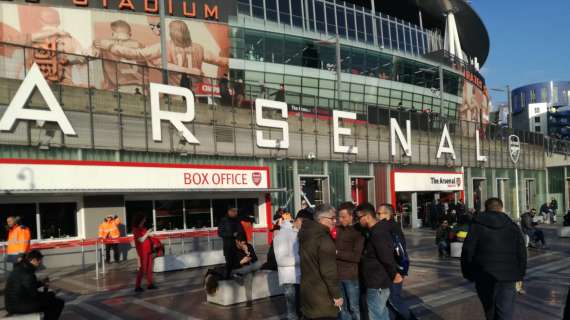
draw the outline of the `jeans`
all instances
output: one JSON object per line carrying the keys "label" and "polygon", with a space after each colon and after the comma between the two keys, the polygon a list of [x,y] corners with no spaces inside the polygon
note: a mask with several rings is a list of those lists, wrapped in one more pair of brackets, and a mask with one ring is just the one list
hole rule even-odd
{"label": "jeans", "polygon": [[286,303],[286,308],[287,320],[298,320],[298,314],[297,310],[299,293],[298,295],[299,285],[297,284],[283,284],[282,286],[284,290],[284,294]]}
{"label": "jeans", "polygon": [[388,300],[390,293],[390,288],[382,289],[372,289],[368,288],[367,291],[367,300],[369,316],[369,320],[390,320],[389,313],[386,304]]}
{"label": "jeans", "polygon": [[476,290],[483,307],[487,320],[508,320],[513,319],[515,301],[516,297],[516,282],[499,282],[486,276],[485,279],[478,279],[475,283]]}
{"label": "jeans", "polygon": [[389,302],[391,306],[400,318],[407,320],[410,319],[410,311],[408,306],[401,297],[401,293],[403,285],[403,282],[399,283],[394,283],[391,285],[389,298]]}
{"label": "jeans", "polygon": [[439,255],[448,255],[449,253],[449,243],[446,241],[440,241],[438,244]]}
{"label": "jeans", "polygon": [[360,301],[359,297],[360,293],[359,282],[358,280],[341,280],[340,285],[342,296],[344,302],[341,309],[340,316],[339,314],[341,320],[360,320]]}

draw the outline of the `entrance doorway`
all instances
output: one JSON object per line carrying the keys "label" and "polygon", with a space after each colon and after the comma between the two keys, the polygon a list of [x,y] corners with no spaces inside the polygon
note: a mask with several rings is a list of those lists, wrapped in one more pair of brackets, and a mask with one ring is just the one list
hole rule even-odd
{"label": "entrance doorway", "polygon": [[330,201],[329,183],[328,176],[324,176],[314,175],[308,176],[299,176],[300,182],[300,197],[301,209],[308,207],[314,207],[325,203],[329,203]]}
{"label": "entrance doorway", "polygon": [[534,179],[525,179],[524,187],[525,193],[524,205],[525,204],[524,212],[528,211],[534,207],[535,203],[536,190],[535,187],[536,187]]}
{"label": "entrance doorway", "polygon": [[503,201],[505,213],[506,213],[510,214],[511,210],[509,209],[511,208],[510,203],[510,194],[508,191],[508,185],[509,179],[503,178],[497,178],[496,182],[497,186],[497,197]]}
{"label": "entrance doorway", "polygon": [[476,212],[482,212],[484,208],[482,204],[484,200],[482,199],[487,199],[486,184],[486,179],[482,178],[473,178],[472,181],[472,191],[473,189],[472,198],[472,205]]}
{"label": "entrance doorway", "polygon": [[403,228],[415,227],[414,228],[423,226],[435,228],[439,225],[439,220],[444,212],[450,212],[454,207],[458,198],[455,192],[396,192],[396,212],[401,219],[399,220]]}
{"label": "entrance doorway", "polygon": [[373,177],[350,177],[351,185],[351,198],[353,202],[354,202],[356,206],[360,205],[360,204],[368,202],[373,203],[372,198],[371,192],[373,189]]}

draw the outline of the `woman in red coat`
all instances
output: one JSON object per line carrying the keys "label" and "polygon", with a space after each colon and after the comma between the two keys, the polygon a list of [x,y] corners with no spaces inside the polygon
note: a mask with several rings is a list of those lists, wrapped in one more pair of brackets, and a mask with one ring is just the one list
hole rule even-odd
{"label": "woman in red coat", "polygon": [[152,271],[153,261],[152,242],[150,237],[152,234],[152,230],[145,227],[146,217],[142,214],[140,214],[135,217],[132,229],[134,239],[137,252],[139,258],[140,266],[137,274],[135,292],[143,292],[141,285],[143,276],[146,275],[147,283],[147,289],[156,289],[157,287],[153,284]]}

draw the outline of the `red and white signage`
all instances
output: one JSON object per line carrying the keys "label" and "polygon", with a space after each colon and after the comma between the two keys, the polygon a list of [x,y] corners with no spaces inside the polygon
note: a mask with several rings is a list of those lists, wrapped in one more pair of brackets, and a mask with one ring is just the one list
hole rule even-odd
{"label": "red and white signage", "polygon": [[464,190],[464,180],[462,172],[440,172],[418,171],[394,171],[392,176],[394,189],[395,192],[418,191],[459,191]]}
{"label": "red and white signage", "polygon": [[0,192],[13,191],[70,190],[167,190],[238,190],[243,189],[252,190],[269,188],[269,167],[263,167],[192,165],[141,163],[109,162],[75,161],[28,160],[14,159],[0,159]]}

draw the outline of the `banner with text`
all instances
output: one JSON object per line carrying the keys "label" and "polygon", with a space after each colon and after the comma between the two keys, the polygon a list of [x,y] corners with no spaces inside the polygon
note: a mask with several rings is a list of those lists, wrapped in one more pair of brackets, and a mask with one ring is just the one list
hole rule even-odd
{"label": "banner with text", "polygon": [[215,166],[155,164],[95,162],[67,161],[23,161],[19,163],[10,160],[6,161],[0,160],[0,191],[9,192],[23,191],[40,192],[44,190],[78,191],[117,190],[239,190],[261,190],[269,188],[269,169],[265,167]]}
{"label": "banner with text", "polygon": [[464,184],[463,173],[460,172],[456,173],[451,172],[447,173],[443,172],[401,172],[395,171],[393,177],[394,188],[396,192],[417,191],[459,191],[464,190]]}

